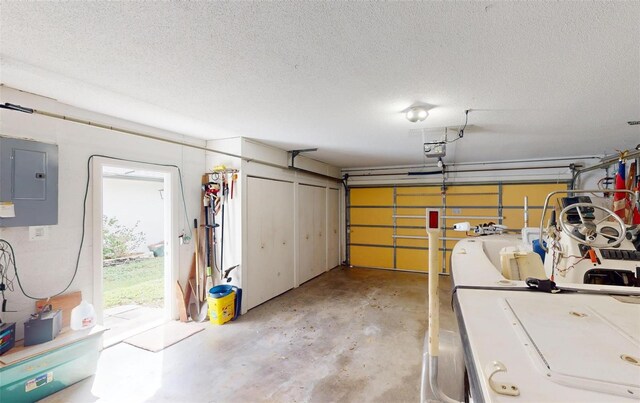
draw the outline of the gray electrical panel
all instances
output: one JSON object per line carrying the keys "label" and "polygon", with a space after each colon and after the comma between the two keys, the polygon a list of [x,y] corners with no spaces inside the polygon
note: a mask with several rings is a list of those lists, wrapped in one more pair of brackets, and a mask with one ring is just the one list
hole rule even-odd
{"label": "gray electrical panel", "polygon": [[0,227],[8,227],[50,225],[57,224],[58,218],[58,145],[19,139],[0,137]]}

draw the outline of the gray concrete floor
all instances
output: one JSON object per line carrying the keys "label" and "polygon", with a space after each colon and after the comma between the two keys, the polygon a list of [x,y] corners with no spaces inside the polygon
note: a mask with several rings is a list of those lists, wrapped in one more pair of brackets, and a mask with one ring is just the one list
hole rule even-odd
{"label": "gray concrete floor", "polygon": [[[280,402],[368,402],[419,402],[419,384],[422,349],[427,320],[427,275],[357,268],[337,268],[251,310],[236,321],[222,326],[207,325],[207,329],[158,353],[153,353],[122,343],[102,351],[96,375],[47,398],[46,402],[92,402],[96,401],[247,402],[265,401]],[[441,277],[441,324],[444,329],[455,329],[455,322],[450,306],[449,277]]]}
{"label": "gray concrete floor", "polygon": [[104,310],[104,326],[109,329],[104,333],[105,347],[118,343],[128,337],[146,330],[155,323],[162,323],[163,308],[149,307],[137,305],[121,305]]}

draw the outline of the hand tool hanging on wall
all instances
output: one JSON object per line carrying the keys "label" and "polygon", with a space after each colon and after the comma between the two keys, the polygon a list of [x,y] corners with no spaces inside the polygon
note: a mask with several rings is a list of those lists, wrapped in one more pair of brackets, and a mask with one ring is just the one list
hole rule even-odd
{"label": "hand tool hanging on wall", "polygon": [[231,267],[224,271],[224,275],[223,276],[226,280],[227,282],[231,282],[232,278],[230,276],[231,271],[232,271],[240,266],[238,264]]}
{"label": "hand tool hanging on wall", "polygon": [[197,297],[197,303],[201,302],[201,296],[200,298],[201,293],[200,278],[200,262],[199,251],[200,247],[199,236],[198,232],[199,232],[198,224],[197,219],[194,219],[195,243],[195,257],[196,265],[195,288],[195,294]]}
{"label": "hand tool hanging on wall", "polygon": [[210,203],[210,198],[208,194],[206,189],[207,185],[203,185],[204,194],[203,198],[204,210],[205,224],[204,222],[205,240],[205,253],[206,255],[205,262],[207,269],[210,265],[210,256],[209,247],[211,239],[210,234],[210,211],[209,207]]}
{"label": "hand tool hanging on wall", "polygon": [[216,210],[215,206],[220,192],[220,184],[210,180],[202,186],[204,194],[203,198],[205,213],[206,243],[206,252],[207,256],[206,267],[206,275],[207,277],[205,291],[209,289],[209,284],[214,285],[207,279],[212,278],[212,268],[215,268],[216,264],[215,248],[216,242],[216,235],[215,228],[219,226],[215,221]]}
{"label": "hand tool hanging on wall", "polygon": [[212,267],[215,267],[215,253],[216,237],[215,228],[218,226],[215,221],[215,214],[213,213],[214,197],[212,194],[209,198],[209,201],[207,209],[207,215],[209,218],[210,225],[208,227],[207,231],[211,231],[210,238],[210,243],[207,244],[207,257],[208,261],[206,270],[205,289],[205,296],[213,286],[212,275]]}
{"label": "hand tool hanging on wall", "polygon": [[215,195],[215,200],[213,209],[213,218],[214,222],[218,214],[221,214],[220,223],[220,257],[219,264],[216,256],[218,243],[216,238],[213,243],[213,253],[214,251],[213,264],[219,272],[221,280],[227,279],[229,282],[229,274],[237,265],[225,271],[224,261],[225,231],[226,210],[225,205],[231,197],[232,200],[235,190],[235,182],[238,178],[238,169],[228,169],[223,165],[219,165],[214,167],[208,179],[216,184],[218,190]]}
{"label": "hand tool hanging on wall", "polygon": [[234,193],[235,182],[236,182],[238,175],[235,173],[232,174],[231,185],[231,189],[230,198],[233,199]]}
{"label": "hand tool hanging on wall", "polygon": [[203,201],[205,220],[205,229],[206,261],[206,266],[209,267],[211,266],[211,261],[210,246],[212,242],[211,233],[211,226],[212,218],[213,214],[211,210],[212,200],[215,197],[219,190],[219,186],[213,182],[208,182],[202,185],[203,195]]}
{"label": "hand tool hanging on wall", "polygon": [[224,247],[225,211],[226,197],[228,193],[228,184],[226,172],[221,175],[221,193],[220,197],[221,203],[221,216],[222,214],[221,223],[221,232],[220,251],[220,271],[221,279],[224,279]]}
{"label": "hand tool hanging on wall", "polygon": [[195,232],[194,236],[195,244],[195,285],[191,283],[193,279],[189,279],[194,299],[194,303],[189,305],[189,312],[193,321],[200,322],[206,321],[207,313],[207,303],[202,301],[201,282],[201,274],[199,250],[200,249],[198,221],[194,218],[194,228]]}

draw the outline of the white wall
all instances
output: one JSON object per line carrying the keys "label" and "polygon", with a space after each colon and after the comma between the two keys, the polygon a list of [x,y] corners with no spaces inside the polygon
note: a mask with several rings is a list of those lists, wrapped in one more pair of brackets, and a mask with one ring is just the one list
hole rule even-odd
{"label": "white wall", "polygon": [[[61,291],[73,276],[82,231],[82,201],[87,175],[87,161],[90,155],[99,154],[153,163],[174,164],[182,168],[188,212],[191,221],[200,211],[200,184],[202,171],[205,166],[205,156],[203,151],[51,118],[35,114],[31,115],[2,109],[0,113],[0,134],[58,144],[59,148],[59,208],[58,225],[50,226],[49,240],[29,241],[28,228],[0,228],[0,237],[13,245],[20,277],[27,292],[38,297]],[[54,100],[0,86],[0,102],[7,102],[47,111],[180,140],[203,146],[205,142],[64,105]],[[87,203],[87,216],[85,238],[77,276],[68,291],[80,290],[88,301],[94,300],[92,257],[93,244],[92,233],[93,199],[90,190]],[[9,301],[7,308],[15,313],[0,313],[3,321],[17,322],[18,336],[22,334],[22,323],[34,310],[34,302],[20,294],[15,283],[16,291],[5,293]],[[180,278],[183,284],[187,277],[193,253],[193,244],[178,246],[180,266]],[[189,224],[185,220],[180,197],[176,198],[180,201],[174,208],[180,209],[178,231],[183,228],[187,231]]]}
{"label": "white wall", "polygon": [[144,232],[145,239],[134,252],[149,252],[148,245],[164,241],[164,201],[159,191],[165,188],[162,181],[139,180],[122,178],[104,177],[103,182],[103,214],[110,218],[116,218],[119,224],[131,228],[137,225],[136,232]]}

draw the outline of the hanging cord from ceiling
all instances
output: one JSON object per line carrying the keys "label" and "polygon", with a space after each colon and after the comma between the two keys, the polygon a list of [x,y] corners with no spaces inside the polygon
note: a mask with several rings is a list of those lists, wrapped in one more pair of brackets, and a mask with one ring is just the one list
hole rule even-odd
{"label": "hanging cord from ceiling", "polygon": [[[14,276],[19,288],[23,295],[30,299],[37,300],[49,299],[62,294],[68,290],[77,276],[80,260],[85,239],[86,229],[87,202],[91,178],[91,162],[96,157],[120,161],[138,163],[156,166],[176,168],[178,172],[181,196],[186,222],[190,223],[187,210],[181,167],[171,164],[165,164],[129,159],[98,154],[94,154],[88,157],[86,167],[87,176],[84,190],[82,216],[82,226],[80,242],[77,253],[73,275],[67,285],[59,292],[49,296],[41,297],[36,297],[26,292],[20,278],[13,247],[8,241],[0,238],[0,283],[0,287],[3,300],[3,311],[5,311],[6,305],[6,300],[4,294],[5,288],[13,292],[13,279],[9,277],[9,269],[13,268]],[[193,236],[190,226],[188,225],[190,233],[189,240]]]}
{"label": "hanging cord from ceiling", "polygon": [[446,133],[445,136],[445,143],[449,144],[461,139],[464,137],[464,132],[467,126],[468,122],[468,118],[469,112],[472,110],[469,109],[465,110],[465,122],[462,128],[459,129],[457,135],[459,136],[450,141],[446,140]]}

